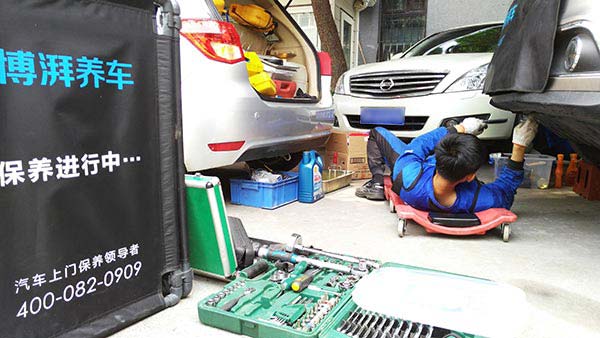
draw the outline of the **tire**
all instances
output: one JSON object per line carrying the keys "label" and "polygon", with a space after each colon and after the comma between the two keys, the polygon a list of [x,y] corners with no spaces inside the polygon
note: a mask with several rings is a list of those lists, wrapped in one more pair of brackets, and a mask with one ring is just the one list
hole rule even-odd
{"label": "tire", "polygon": [[266,169],[270,171],[290,171],[298,165],[302,159],[302,152],[297,152],[277,157],[255,160],[246,162],[250,168],[257,169]]}

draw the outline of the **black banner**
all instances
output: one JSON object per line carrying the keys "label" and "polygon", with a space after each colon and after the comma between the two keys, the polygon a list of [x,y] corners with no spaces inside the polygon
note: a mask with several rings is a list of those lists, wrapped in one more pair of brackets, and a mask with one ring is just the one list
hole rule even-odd
{"label": "black banner", "polygon": [[157,68],[155,30],[152,10],[99,1],[75,1],[3,0],[0,5],[0,215],[2,234],[0,238],[0,301],[1,307],[0,337],[46,337],[60,335],[82,324],[91,322],[114,309],[161,294],[161,279],[165,264],[162,228],[161,176],[157,94]]}
{"label": "black banner", "polygon": [[514,0],[509,9],[505,21],[497,49],[488,68],[484,89],[484,93],[494,95],[509,92],[541,92],[545,89],[548,79],[554,52],[554,41],[557,28],[560,0]]}

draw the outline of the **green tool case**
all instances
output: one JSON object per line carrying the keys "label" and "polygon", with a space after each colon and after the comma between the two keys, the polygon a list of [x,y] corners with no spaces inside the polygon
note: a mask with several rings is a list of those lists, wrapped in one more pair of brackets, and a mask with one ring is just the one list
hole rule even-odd
{"label": "green tool case", "polygon": [[186,175],[185,180],[187,195],[187,218],[189,238],[190,263],[194,272],[220,278],[227,278],[233,275],[237,268],[235,249],[225,207],[221,183],[217,177],[213,177],[198,175]]}
{"label": "green tool case", "polygon": [[[243,270],[237,279],[228,284],[220,291],[200,301],[198,305],[198,313],[201,322],[210,326],[256,338],[345,338],[349,337],[388,338],[477,338],[477,336],[448,330],[430,325],[396,319],[358,308],[352,299],[353,286],[362,277],[351,274],[346,274],[322,268],[316,275],[308,287],[298,292],[281,287],[284,276],[277,276],[281,268],[268,261],[268,270],[252,279],[246,277]],[[318,255],[311,255],[310,258],[357,268],[356,264],[341,261]],[[388,263],[383,265],[411,269],[418,268]],[[354,324],[361,320],[367,324],[363,325]],[[368,274],[375,268],[369,267]],[[318,321],[313,320],[318,317]]]}

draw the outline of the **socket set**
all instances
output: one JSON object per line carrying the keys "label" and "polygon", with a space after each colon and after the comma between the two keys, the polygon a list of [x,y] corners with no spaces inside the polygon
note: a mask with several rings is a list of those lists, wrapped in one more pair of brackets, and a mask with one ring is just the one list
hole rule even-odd
{"label": "socket set", "polygon": [[[253,265],[237,273],[236,279],[228,284],[220,291],[207,297],[198,303],[198,315],[203,324],[255,338],[475,338],[479,336],[455,332],[425,324],[382,315],[370,309],[361,309],[352,301],[352,293],[362,278],[380,267],[380,262],[352,256],[328,252],[301,245],[299,236],[295,236],[293,242],[285,249],[275,246],[262,246],[257,251],[257,258]],[[387,263],[383,265],[404,268],[408,268],[400,264]]]}
{"label": "socket set", "polygon": [[[364,276],[374,270],[373,266],[362,264],[346,262],[342,260],[318,255],[309,255],[303,261],[294,259],[295,263],[283,264],[280,259],[276,261],[269,256],[257,260],[254,265],[240,272],[235,280],[227,285],[223,289],[201,301],[198,306],[199,317],[203,323],[233,332],[261,338],[273,338],[318,337],[322,330],[330,324],[348,301],[357,282]],[[281,258],[280,252],[270,250],[269,254]]]}

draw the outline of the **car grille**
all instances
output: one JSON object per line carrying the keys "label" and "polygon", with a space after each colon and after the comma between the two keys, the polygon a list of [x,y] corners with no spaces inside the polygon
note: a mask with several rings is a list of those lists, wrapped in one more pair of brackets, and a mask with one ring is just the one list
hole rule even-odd
{"label": "car grille", "polygon": [[434,89],[445,77],[448,73],[430,72],[380,72],[378,73],[372,73],[356,75],[350,77],[350,92],[354,94],[385,98],[390,97],[396,97],[419,96],[430,94]]}
{"label": "car grille", "polygon": [[[406,116],[404,125],[388,125],[382,126],[387,129],[393,131],[417,131],[422,129],[426,123],[429,117],[423,116]],[[351,127],[359,129],[371,129],[376,127],[379,125],[368,124],[364,124],[360,123],[360,115],[346,115],[346,116]]]}

